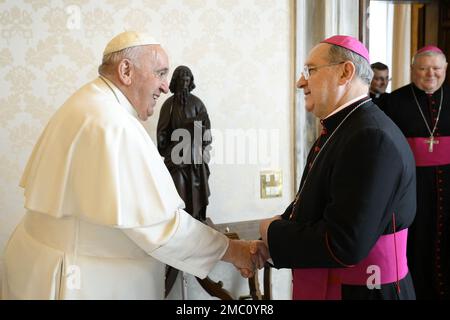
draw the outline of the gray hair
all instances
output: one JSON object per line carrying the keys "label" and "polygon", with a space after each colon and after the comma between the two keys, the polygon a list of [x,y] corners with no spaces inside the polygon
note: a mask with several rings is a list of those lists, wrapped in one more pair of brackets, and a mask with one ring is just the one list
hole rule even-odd
{"label": "gray hair", "polygon": [[412,59],[411,65],[414,65],[415,61],[418,57],[425,56],[435,56],[439,55],[443,57],[444,58],[444,62],[446,62],[446,56],[443,54],[438,52],[430,51],[425,51],[414,55]]}
{"label": "gray hair", "polygon": [[351,61],[355,66],[355,73],[357,77],[370,86],[371,81],[373,77],[373,71],[368,61],[361,56],[349,50],[342,47],[333,44],[330,48],[328,53],[329,57],[330,63],[338,63],[344,61]]}
{"label": "gray hair", "polygon": [[143,46],[135,46],[133,47],[126,48],[120,51],[110,53],[104,56],[103,57],[101,65],[98,68],[98,73],[101,75],[109,74],[112,68],[122,61],[123,59],[127,59],[131,61],[135,65],[140,68],[140,57],[143,52]]}

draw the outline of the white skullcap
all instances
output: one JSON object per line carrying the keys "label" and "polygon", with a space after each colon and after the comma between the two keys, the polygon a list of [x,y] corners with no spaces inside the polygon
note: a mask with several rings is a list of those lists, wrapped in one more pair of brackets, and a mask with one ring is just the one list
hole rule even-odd
{"label": "white skullcap", "polygon": [[146,33],[137,32],[133,31],[127,31],[119,34],[112,39],[107,45],[103,53],[103,56],[115,52],[120,51],[124,49],[136,46],[149,45],[156,45],[161,44],[154,39]]}

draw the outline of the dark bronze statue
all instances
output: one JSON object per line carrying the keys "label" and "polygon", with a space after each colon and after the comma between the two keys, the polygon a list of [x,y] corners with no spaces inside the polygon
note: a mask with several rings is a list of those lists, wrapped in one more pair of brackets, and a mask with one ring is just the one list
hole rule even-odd
{"label": "dark bronze statue", "polygon": [[[208,180],[210,174],[208,163],[210,158],[209,153],[211,146],[210,120],[206,108],[200,99],[190,92],[195,88],[193,73],[187,66],[179,66],[174,71],[169,88],[173,95],[166,100],[162,106],[157,128],[157,144],[159,153],[163,156],[166,165],[172,177],[178,191],[186,206],[185,210],[195,218],[207,224],[212,222],[206,218],[206,209],[210,192]],[[220,299],[229,300],[233,299],[232,295],[224,288],[222,281],[215,282],[207,277],[204,279],[196,278],[202,288],[212,296]],[[266,267],[264,280],[265,295],[260,294],[257,276],[249,278],[250,297],[254,299],[270,299],[270,275],[266,275],[271,270]],[[167,297],[174,285],[178,272],[175,268],[167,266],[165,284],[166,289],[165,296]],[[238,239],[237,234],[227,234],[228,237]]]}
{"label": "dark bronze statue", "polygon": [[200,99],[190,92],[195,88],[193,73],[187,66],[179,66],[174,71],[169,88],[173,95],[166,100],[162,106],[157,128],[157,144],[159,153],[163,156],[166,165],[172,177],[178,191],[186,206],[185,210],[198,220],[202,221],[206,220],[206,209],[210,192],[208,181],[210,173],[208,165],[209,159],[209,150],[211,146],[210,121],[206,108]]}

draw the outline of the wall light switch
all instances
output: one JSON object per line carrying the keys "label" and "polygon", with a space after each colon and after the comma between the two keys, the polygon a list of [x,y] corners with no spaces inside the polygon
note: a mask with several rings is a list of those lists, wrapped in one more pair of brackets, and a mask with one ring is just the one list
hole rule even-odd
{"label": "wall light switch", "polygon": [[275,171],[277,170],[271,171],[260,171],[260,190],[261,198],[273,198],[282,196],[282,170]]}

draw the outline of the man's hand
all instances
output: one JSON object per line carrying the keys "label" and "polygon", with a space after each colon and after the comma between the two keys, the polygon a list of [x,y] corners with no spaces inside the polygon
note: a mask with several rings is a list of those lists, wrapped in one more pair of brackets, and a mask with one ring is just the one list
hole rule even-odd
{"label": "man's hand", "polygon": [[250,252],[252,255],[252,259],[254,264],[257,269],[260,269],[264,267],[266,261],[270,258],[270,254],[268,248],[264,242],[260,240],[252,240],[250,246]]}
{"label": "man's hand", "polygon": [[221,260],[232,263],[240,272],[243,277],[248,278],[253,276],[255,271],[263,267],[265,262],[269,257],[269,253],[267,248],[262,241],[257,240],[249,241],[241,240],[237,240],[229,239],[229,246],[225,254]]}
{"label": "man's hand", "polygon": [[[258,269],[260,269],[264,267],[266,261],[270,258],[270,254],[268,249],[264,242],[260,240],[254,240],[250,242],[250,253],[252,254],[252,258],[254,266]],[[253,276],[255,272],[250,272],[250,270],[240,268],[239,270],[241,274],[244,278],[249,278]]]}
{"label": "man's hand", "polygon": [[282,219],[280,215],[277,215],[271,218],[265,219],[260,222],[260,233],[262,240],[268,248],[267,233],[268,229],[271,223],[276,220],[280,220]]}

